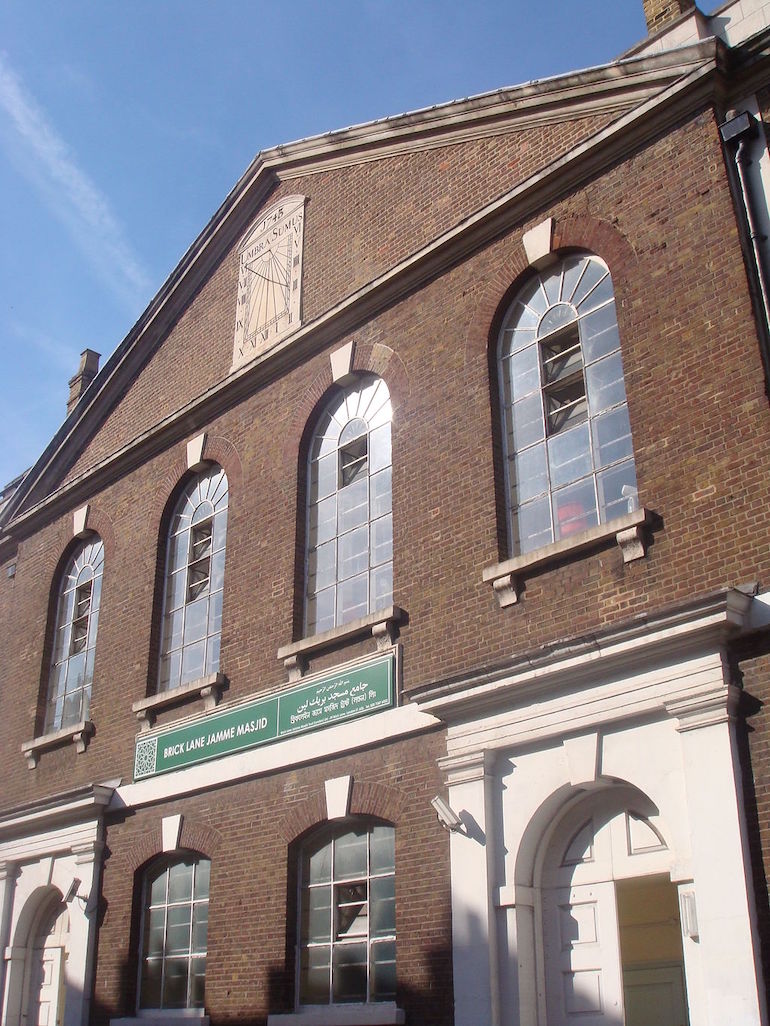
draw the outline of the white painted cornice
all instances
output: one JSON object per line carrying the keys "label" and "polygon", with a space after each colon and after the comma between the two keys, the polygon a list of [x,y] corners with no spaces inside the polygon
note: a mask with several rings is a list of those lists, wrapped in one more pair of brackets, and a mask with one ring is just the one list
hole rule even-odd
{"label": "white painted cornice", "polygon": [[[18,538],[30,533],[41,520],[54,516],[98,491],[109,481],[135,467],[172,442],[204,427],[210,420],[463,259],[632,152],[723,92],[723,48],[712,39],[678,51],[675,62],[668,53],[642,60],[654,94],[497,199],[465,219],[257,357],[70,482],[56,487],[68,450],[79,451],[126,389],[219,259],[235,244],[254,210],[289,169],[320,158],[323,146],[328,157],[343,143],[307,140],[260,154],[187,253],[129,335],[110,358],[9,503],[7,530]],[[597,88],[600,81],[622,79],[629,69],[622,63],[445,106],[443,117],[447,123],[462,119],[463,104],[477,104],[493,122],[496,103],[505,107],[509,128],[515,124],[516,111],[540,95],[555,96],[553,90],[576,89],[582,74],[584,89]],[[386,131],[414,132],[416,120],[437,117],[428,111],[396,118]],[[378,123],[345,131],[345,144],[360,132],[359,146],[386,129]],[[651,77],[656,68],[664,87],[654,92]]]}
{"label": "white painted cornice", "polygon": [[0,841],[27,832],[39,832],[53,827],[85,820],[100,819],[111,800],[114,790],[114,783],[88,785],[21,805],[0,813]]}
{"label": "white painted cornice", "polygon": [[[750,612],[753,598],[741,591],[730,589],[675,608],[643,615],[599,633],[558,642],[517,658],[505,667],[469,678],[421,687],[410,694],[411,700],[425,711],[450,724],[513,706],[534,709],[540,695],[579,689],[598,680],[622,677],[629,672],[634,675],[698,655],[715,659],[721,666],[721,651],[728,640],[751,626]],[[628,706],[625,687],[620,687],[618,694],[626,711]]]}

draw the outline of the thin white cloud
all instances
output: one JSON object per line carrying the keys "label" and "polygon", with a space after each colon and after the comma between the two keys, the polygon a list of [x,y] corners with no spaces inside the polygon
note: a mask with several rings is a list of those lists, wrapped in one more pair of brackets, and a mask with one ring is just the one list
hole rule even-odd
{"label": "thin white cloud", "polygon": [[8,155],[28,180],[36,187],[55,216],[64,223],[72,239],[95,271],[123,304],[132,316],[136,316],[150,296],[151,284],[149,276],[126,240],[108,200],[80,167],[67,144],[48,121],[44,112],[25,88],[19,76],[10,66],[5,54],[0,53],[0,115],[5,115]]}

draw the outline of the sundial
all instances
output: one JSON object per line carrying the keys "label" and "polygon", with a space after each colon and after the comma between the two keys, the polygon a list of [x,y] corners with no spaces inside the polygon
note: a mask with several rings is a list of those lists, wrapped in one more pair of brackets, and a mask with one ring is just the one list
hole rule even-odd
{"label": "sundial", "polygon": [[286,198],[270,207],[250,229],[239,246],[239,275],[233,361],[234,368],[262,353],[300,325],[301,299],[301,279],[305,197],[296,195]]}

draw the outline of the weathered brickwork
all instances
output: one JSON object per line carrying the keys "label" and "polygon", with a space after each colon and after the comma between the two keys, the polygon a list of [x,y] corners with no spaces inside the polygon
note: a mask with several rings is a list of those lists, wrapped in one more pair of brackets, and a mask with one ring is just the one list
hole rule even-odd
{"label": "weathered brickwork", "polygon": [[[555,159],[608,122],[610,115],[599,115],[493,138],[376,160],[353,167],[317,173],[283,182],[266,201],[266,206],[286,195],[300,193],[307,196],[303,296],[303,320],[306,324],[434,238]],[[68,478],[76,476],[228,375],[232,360],[238,261],[237,246],[226,257],[169,334],[100,431],[78,459]],[[258,216],[256,209],[243,215],[243,233]]]}
{"label": "weathered brickwork", "polygon": [[350,804],[350,814],[371,816],[394,823],[396,838],[396,927],[399,974],[406,982],[397,999],[413,1023],[442,1024],[451,1021],[451,969],[448,879],[448,841],[428,803],[441,784],[435,760],[444,746],[440,732],[315,766],[304,767],[181,800],[137,811],[133,817],[108,823],[102,910],[94,1022],[106,1024],[115,1015],[132,1014],[135,1002],[137,909],[135,878],[161,850],[160,816],[180,813],[184,817],[180,845],[212,859],[206,1007],[215,1022],[264,1022],[267,1013],[292,1009],[294,998],[294,954],[287,947],[287,917],[296,917],[296,882],[291,876],[293,845],[326,821],[323,782],[329,778],[350,773],[354,780]]}

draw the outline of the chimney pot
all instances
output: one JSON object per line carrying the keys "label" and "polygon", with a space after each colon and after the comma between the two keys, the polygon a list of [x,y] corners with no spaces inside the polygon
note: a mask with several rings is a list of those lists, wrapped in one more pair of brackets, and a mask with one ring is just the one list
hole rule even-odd
{"label": "chimney pot", "polygon": [[98,372],[99,366],[100,354],[90,349],[85,349],[81,354],[78,372],[69,380],[69,396],[67,404],[67,416],[71,413],[79,400]]}

